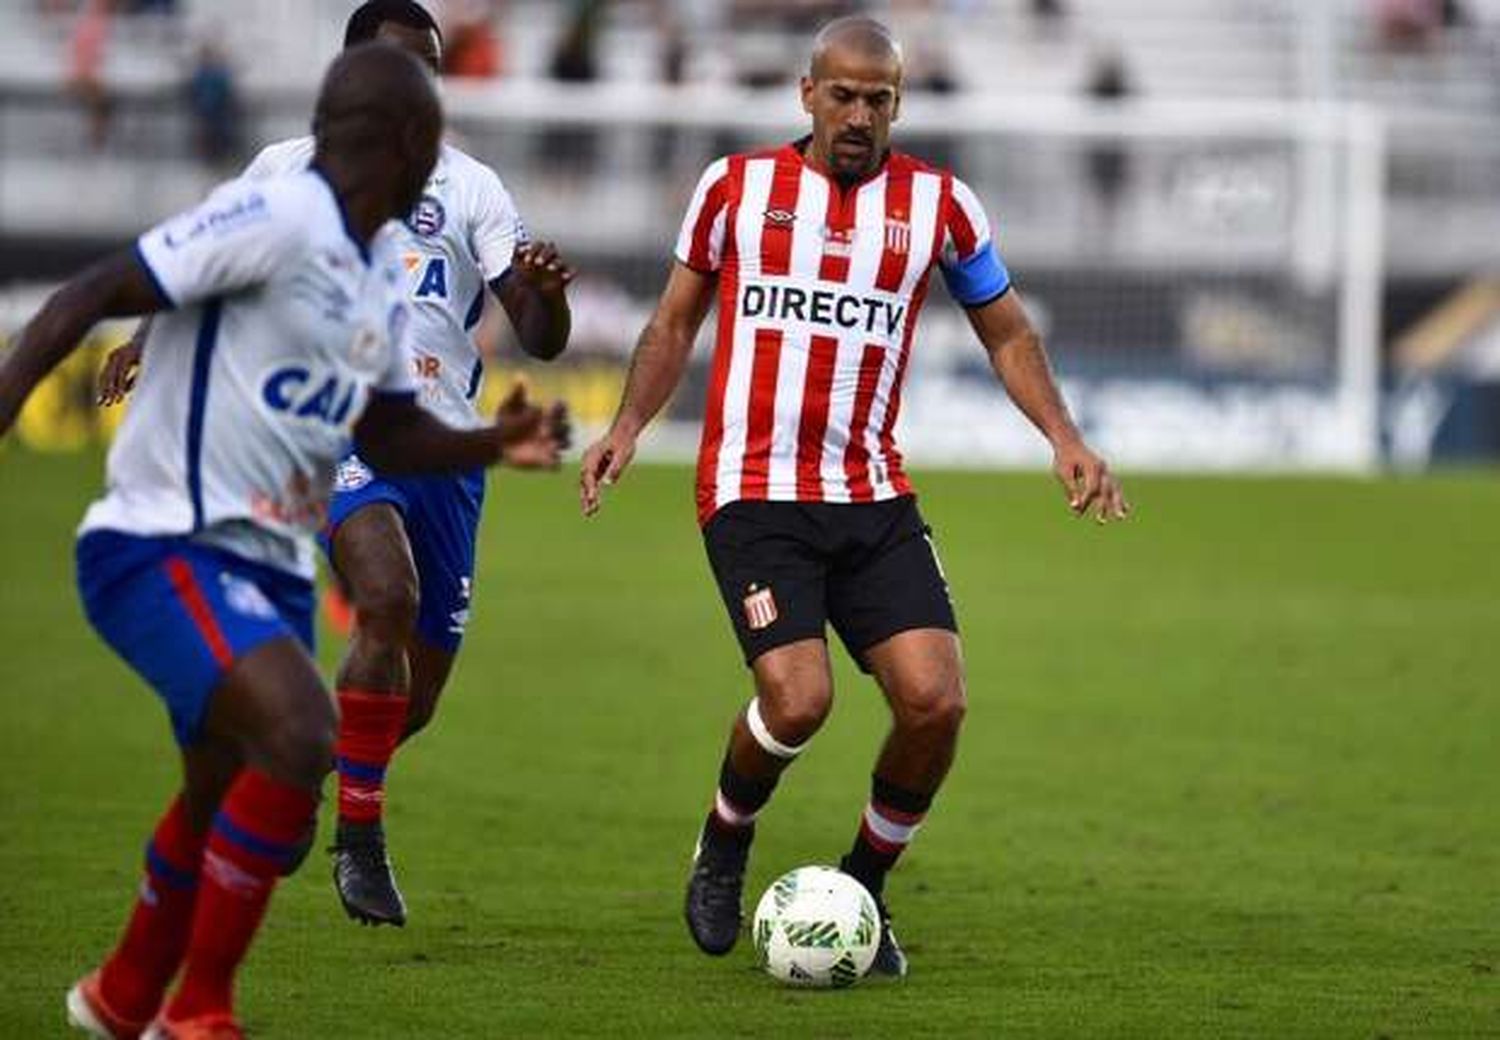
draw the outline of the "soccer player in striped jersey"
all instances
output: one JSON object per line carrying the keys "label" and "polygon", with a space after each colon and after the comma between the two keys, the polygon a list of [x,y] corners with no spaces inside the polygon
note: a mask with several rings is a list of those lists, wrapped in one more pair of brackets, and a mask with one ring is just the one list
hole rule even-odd
{"label": "soccer player in striped jersey", "polygon": [[[482,470],[430,477],[394,477],[374,471],[359,456],[349,456],[339,469],[323,546],[352,600],[357,618],[337,681],[341,725],[335,762],[338,775],[338,823],[333,851],[334,886],[349,916],[366,924],[404,925],[407,912],[387,851],[383,817],[387,769],[398,747],[429,723],[454,664],[468,623],[478,527],[486,485]],[[471,331],[480,319],[486,293],[492,292],[504,307],[525,353],[546,361],[562,353],[570,332],[570,313],[565,290],[573,274],[550,243],[532,241],[511,197],[495,171],[446,142],[423,195],[398,228],[412,314],[415,377],[420,403],[450,424],[470,427],[482,421],[475,408],[484,368]],[[433,17],[413,0],[369,0],[353,12],[346,25],[345,47],[377,39],[404,48],[437,72],[443,43]],[[268,145],[244,174],[251,180],[305,169],[313,151],[310,137]],[[117,350],[106,369],[102,400],[117,399],[140,346]],[[506,462],[514,468],[552,467],[550,453],[528,458],[517,451]],[[566,416],[556,405],[551,420],[566,440]]]}
{"label": "soccer player in striped jersey", "polygon": [[887,146],[901,98],[900,47],[880,22],[853,16],[830,23],[818,36],[801,91],[812,134],[792,145],[719,159],[703,174],[684,221],[669,282],[636,350],[621,406],[611,428],[582,459],[581,500],[586,515],[599,509],[601,488],[617,481],[633,456],[638,435],[677,386],[703,318],[718,303],[717,337],[697,475],[697,504],[708,556],[755,683],[755,696],[734,721],[710,812],[702,828],[687,891],[686,916],[692,937],[707,954],[728,953],[741,930],[741,888],[756,815],[827,716],[833,693],[825,627],[831,623],[856,662],[879,683],[892,713],[893,724],[875,762],[870,797],[842,867],[875,895],[886,927],[872,971],[901,978],[908,968],[884,903],[884,879],[926,816],[953,759],[967,700],[956,621],[931,534],[917,509],[894,433],[919,311],[935,267],[963,308],[1009,395],[1053,445],[1055,470],[1073,512],[1106,521],[1125,518],[1128,504],[1104,461],[1086,445],[1070,416],[993,240],[985,211],[971,189],[955,176]]}

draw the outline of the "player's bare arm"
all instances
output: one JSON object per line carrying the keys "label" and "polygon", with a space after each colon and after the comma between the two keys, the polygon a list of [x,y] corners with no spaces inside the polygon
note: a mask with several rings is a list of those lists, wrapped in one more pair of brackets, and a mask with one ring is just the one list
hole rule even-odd
{"label": "player's bare arm", "polygon": [[593,515],[600,507],[600,489],[617,481],[632,460],[638,435],[667,402],[681,380],[700,327],[712,303],[716,277],[701,273],[679,262],[674,265],[655,312],[640,335],[633,358],[620,408],[608,432],[587,450],[582,461],[580,483],[581,505],[585,515]]}
{"label": "player's bare arm", "polygon": [[556,468],[567,442],[566,412],[558,404],[545,409],[529,401],[523,384],[517,384],[498,407],[493,425],[472,430],[461,430],[448,426],[406,395],[374,395],[355,428],[355,440],[360,457],[379,470],[391,474],[471,470],[503,462],[522,468]]}
{"label": "player's bare arm", "polygon": [[994,370],[1014,402],[1048,440],[1054,451],[1054,472],[1067,494],[1069,507],[1078,516],[1092,512],[1099,523],[1125,519],[1131,509],[1117,480],[1101,457],[1089,448],[1075,425],[1056,382],[1042,340],[1031,323],[1014,289],[991,302],[968,310],[970,322],[989,355]]}
{"label": "player's bare arm", "polygon": [[539,241],[521,245],[515,252],[511,269],[491,284],[516,332],[521,347],[529,356],[545,361],[555,359],[565,349],[571,331],[571,315],[565,289],[574,278],[574,270],[563,260],[553,242]]}
{"label": "player's bare arm", "polygon": [[22,332],[15,348],[9,351],[0,367],[0,436],[8,430],[31,391],[53,368],[74,351],[91,328],[101,319],[153,313],[167,305],[134,252],[126,249],[95,264],[57,290]]}

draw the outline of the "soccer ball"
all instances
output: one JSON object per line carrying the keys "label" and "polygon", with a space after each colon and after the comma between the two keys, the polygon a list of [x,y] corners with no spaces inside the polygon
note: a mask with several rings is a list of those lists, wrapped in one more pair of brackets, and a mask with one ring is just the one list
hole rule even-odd
{"label": "soccer ball", "polygon": [[753,926],[754,945],[765,971],[788,985],[819,988],[842,988],[853,984],[869,970],[881,938],[881,925],[875,901],[867,890],[853,877],[828,866],[802,866],[781,876],[765,891],[756,908]]}

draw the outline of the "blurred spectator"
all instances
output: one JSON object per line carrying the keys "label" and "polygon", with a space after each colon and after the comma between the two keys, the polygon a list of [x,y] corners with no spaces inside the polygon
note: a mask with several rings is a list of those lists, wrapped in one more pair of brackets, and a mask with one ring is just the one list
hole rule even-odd
{"label": "blurred spectator", "polygon": [[574,0],[565,28],[554,50],[549,67],[551,77],[562,82],[593,82],[599,78],[598,45],[605,6],[604,0]]}
{"label": "blurred spectator", "polygon": [[[671,0],[655,0],[652,6],[652,17],[659,44],[658,57],[659,80],[665,84],[680,85],[687,81],[688,39],[683,20]],[[674,127],[664,126],[656,128],[651,137],[652,160],[653,168],[660,170],[670,169],[676,160],[682,136]]]}
{"label": "blurred spectator", "polygon": [[[587,83],[596,81],[599,77],[598,44],[605,8],[604,0],[573,0],[570,11],[549,63],[549,75],[558,81],[572,83]],[[559,160],[562,167],[570,170],[585,171],[593,168],[597,161],[599,138],[595,128],[551,128],[543,137],[546,154]]]}
{"label": "blurred spectator", "polygon": [[[1120,144],[1113,142],[1096,142],[1090,146],[1085,156],[1086,174],[1095,200],[1103,218],[1104,245],[1111,246],[1114,240],[1121,200],[1130,179],[1129,155]],[[1114,104],[1129,98],[1134,92],[1123,54],[1118,50],[1109,50],[1095,55],[1085,86],[1085,94],[1096,102]]]}
{"label": "blurred spectator", "polygon": [[958,86],[948,49],[947,27],[935,0],[894,0],[889,23],[902,44],[905,66],[905,87],[910,90],[947,94],[955,92]]}
{"label": "blurred spectator", "polygon": [[237,161],[240,141],[240,110],[233,70],[221,48],[212,41],[206,41],[200,48],[196,64],[189,77],[187,85],[189,105],[192,113],[195,150],[202,160],[214,166],[225,166]]}
{"label": "blurred spectator", "polygon": [[729,13],[730,34],[735,51],[736,78],[741,84],[754,88],[772,87],[786,83],[801,73],[806,57],[806,38],[828,20],[858,11],[862,5],[852,0],[732,0]]}
{"label": "blurred spectator", "polygon": [[461,78],[486,79],[498,77],[504,69],[503,47],[495,29],[495,6],[483,0],[448,5],[444,39],[443,71],[445,75]]}
{"label": "blurred spectator", "polygon": [[76,21],[70,38],[69,89],[82,103],[88,124],[88,138],[94,149],[102,148],[108,139],[113,106],[103,75],[111,27],[111,0],[87,0]]}
{"label": "blurred spectator", "polygon": [[1037,37],[1048,40],[1054,40],[1062,36],[1066,30],[1069,13],[1063,0],[1030,0],[1029,6],[1032,28]]}
{"label": "blurred spectator", "polygon": [[656,0],[652,7],[653,23],[659,39],[659,75],[662,82],[670,84],[681,84],[687,80],[688,38],[682,18],[670,0]]}
{"label": "blurred spectator", "polygon": [[1448,6],[1443,0],[1377,0],[1376,16],[1382,43],[1391,51],[1419,51],[1432,44],[1444,25]]}

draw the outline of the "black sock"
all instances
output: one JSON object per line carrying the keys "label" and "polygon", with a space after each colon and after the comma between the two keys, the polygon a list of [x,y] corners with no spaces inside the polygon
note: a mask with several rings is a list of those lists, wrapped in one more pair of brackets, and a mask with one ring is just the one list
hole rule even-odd
{"label": "black sock", "polygon": [[909,791],[874,775],[870,802],[861,818],[861,824],[851,849],[841,862],[841,869],[861,882],[878,900],[881,896],[886,875],[904,850],[931,806],[933,794]]}
{"label": "black sock", "polygon": [[748,846],[754,834],[754,818],[769,800],[780,777],[760,778],[745,777],[733,768],[730,756],[726,753],[721,769],[714,807],[709,813],[704,835],[716,841],[721,839],[733,845]]}

